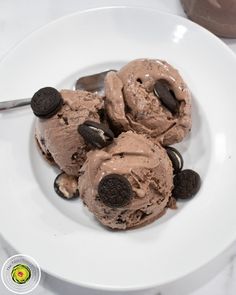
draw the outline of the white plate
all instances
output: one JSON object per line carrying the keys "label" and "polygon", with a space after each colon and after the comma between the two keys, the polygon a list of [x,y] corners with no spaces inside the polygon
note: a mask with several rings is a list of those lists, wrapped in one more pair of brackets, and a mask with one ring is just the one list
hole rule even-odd
{"label": "white plate", "polygon": [[100,226],[79,200],[67,202],[57,197],[53,190],[53,181],[58,171],[46,164],[36,149],[34,141],[34,117],[29,108],[0,113],[0,169],[1,189],[0,218],[1,231],[5,238],[20,252],[34,257],[45,271],[56,276],[81,285],[96,288],[119,290],[136,289],[161,285],[177,279],[198,269],[219,254],[236,238],[235,157],[236,146],[235,133],[235,108],[236,60],[234,55],[222,42],[207,31],[187,20],[174,16],[160,13],[154,10],[124,7],[92,10],[74,14],[56,21],[34,33],[17,46],[0,64],[0,96],[2,100],[31,96],[38,88],[48,85],[60,88],[71,87],[76,77],[110,68],[118,68],[126,62],[139,57],[163,58],[179,69],[194,95],[193,110],[193,129],[190,137],[179,145],[185,160],[185,167],[192,168],[198,171],[202,178],[202,187],[197,196],[187,203],[180,203],[177,211],[169,211],[163,218],[144,228],[125,232],[112,232]]}

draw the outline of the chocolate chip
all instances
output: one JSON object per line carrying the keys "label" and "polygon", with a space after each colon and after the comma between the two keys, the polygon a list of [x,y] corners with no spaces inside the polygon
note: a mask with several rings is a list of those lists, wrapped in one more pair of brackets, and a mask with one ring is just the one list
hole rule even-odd
{"label": "chocolate chip", "polygon": [[62,107],[63,101],[61,94],[54,88],[50,87],[44,87],[46,88],[42,88],[36,92],[33,96],[31,100],[31,107],[34,113],[37,117],[44,118],[49,118],[56,114],[61,107]]}
{"label": "chocolate chip", "polygon": [[141,85],[142,83],[142,81],[139,77],[136,81],[140,83]]}
{"label": "chocolate chip", "polygon": [[98,113],[99,117],[101,122],[105,122],[107,118],[106,112],[104,108],[100,109],[99,108]]}
{"label": "chocolate chip", "polygon": [[48,161],[53,162],[54,162],[54,159],[52,155],[47,148],[45,156]]}
{"label": "chocolate chip", "polygon": [[124,224],[125,222],[125,221],[118,217],[116,221],[117,224]]}
{"label": "chocolate chip", "polygon": [[69,125],[68,118],[66,117],[62,117],[63,121],[64,121],[65,125]]}
{"label": "chocolate chip", "polygon": [[93,146],[98,148],[102,148],[108,145],[112,142],[114,138],[114,134],[113,133],[106,125],[91,121],[85,121],[83,124],[79,125],[78,130],[79,134],[83,137],[85,141]]}
{"label": "chocolate chip", "polygon": [[78,178],[74,176],[68,175],[63,172],[57,176],[54,182],[54,189],[57,194],[61,197],[68,200],[68,199],[72,199],[78,197],[79,197],[78,182]]}
{"label": "chocolate chip", "polygon": [[129,204],[131,200],[132,196],[132,189],[131,185],[127,179],[123,176],[118,174],[110,174],[103,177],[98,186],[98,194],[100,199],[103,203],[109,207],[113,208],[117,208],[125,206]]}
{"label": "chocolate chip", "polygon": [[175,96],[174,92],[171,90],[170,89],[166,81],[162,79],[156,82],[154,86],[154,92],[161,102],[172,114],[176,114],[178,112],[179,108],[179,103]]}
{"label": "chocolate chip", "polygon": [[72,154],[71,159],[72,161],[76,161],[79,157],[79,153],[77,152],[76,152]]}
{"label": "chocolate chip", "polygon": [[184,161],[180,153],[175,148],[168,146],[167,145],[166,150],[168,155],[172,163],[173,169],[174,174],[176,174],[182,170]]}
{"label": "chocolate chip", "polygon": [[177,199],[188,199],[194,196],[198,191],[200,189],[201,181],[200,177],[198,173],[190,169],[185,169],[187,170],[183,170],[174,176],[174,188],[172,192],[172,196]]}
{"label": "chocolate chip", "polygon": [[41,144],[44,146],[45,146],[45,140],[42,136],[40,139]]}

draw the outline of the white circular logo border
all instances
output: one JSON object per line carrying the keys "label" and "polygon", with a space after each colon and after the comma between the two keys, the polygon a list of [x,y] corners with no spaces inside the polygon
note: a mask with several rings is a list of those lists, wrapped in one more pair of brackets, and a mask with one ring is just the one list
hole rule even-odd
{"label": "white circular logo border", "polygon": [[[41,278],[41,270],[39,265],[36,260],[32,257],[28,255],[21,254],[17,254],[8,258],[4,263],[1,269],[1,279],[3,283],[6,288],[7,289],[13,293],[18,294],[27,294],[33,291],[39,285]],[[38,271],[38,278],[36,282],[33,287],[29,290],[25,291],[16,291],[11,289],[11,287],[9,287],[5,281],[5,277],[4,272],[6,271],[5,268],[7,264],[17,258],[22,258],[26,260],[27,263],[27,259]],[[20,283],[18,286],[20,287]],[[28,267],[30,268],[29,265]],[[27,264],[26,262],[25,264]]]}

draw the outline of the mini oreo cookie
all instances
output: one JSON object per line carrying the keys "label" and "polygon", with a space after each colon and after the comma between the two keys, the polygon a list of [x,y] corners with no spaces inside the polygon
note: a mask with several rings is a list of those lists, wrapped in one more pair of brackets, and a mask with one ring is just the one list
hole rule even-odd
{"label": "mini oreo cookie", "polygon": [[194,196],[198,191],[200,189],[201,181],[200,177],[198,173],[190,169],[185,169],[187,170],[182,170],[182,171],[175,175],[173,180],[174,182],[174,188],[172,192],[172,196],[177,199],[188,199]]}
{"label": "mini oreo cookie", "polygon": [[78,178],[74,176],[68,175],[65,173],[63,172],[57,176],[54,182],[54,189],[57,194],[61,197],[68,200],[71,199],[75,199],[73,198],[79,197],[78,182]]}
{"label": "mini oreo cookie", "polygon": [[103,203],[109,207],[114,208],[124,207],[130,203],[133,195],[131,184],[129,182],[124,176],[117,174],[110,174],[103,177],[98,186],[98,195],[100,199]]}
{"label": "mini oreo cookie", "polygon": [[178,112],[179,108],[179,103],[175,96],[173,91],[171,91],[166,81],[162,79],[156,82],[154,86],[154,91],[155,95],[159,98],[161,102],[172,114],[176,114]]}
{"label": "mini oreo cookie", "polygon": [[106,125],[99,123],[91,121],[85,121],[83,124],[79,125],[78,130],[79,134],[84,138],[85,142],[86,142],[97,148],[102,148],[108,145],[112,142],[114,138],[114,134],[113,133]]}
{"label": "mini oreo cookie", "polygon": [[61,94],[55,88],[51,87],[46,87],[38,90],[33,96],[31,100],[31,107],[34,113],[37,117],[44,118],[49,118],[56,114],[61,107],[62,107],[63,101]]}
{"label": "mini oreo cookie", "polygon": [[174,174],[176,174],[182,170],[183,166],[184,163],[183,158],[179,152],[175,148],[168,146],[167,145],[166,150],[168,155],[172,163],[173,169]]}

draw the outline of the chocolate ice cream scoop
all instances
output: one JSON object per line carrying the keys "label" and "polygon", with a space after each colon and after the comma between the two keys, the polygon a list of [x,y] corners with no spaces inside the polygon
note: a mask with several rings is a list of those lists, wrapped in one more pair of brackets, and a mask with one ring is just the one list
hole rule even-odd
{"label": "chocolate ice cream scoop", "polygon": [[123,133],[110,145],[100,150],[95,150],[88,152],[87,159],[81,170],[81,175],[79,179],[79,189],[81,198],[88,208],[102,224],[114,229],[125,229],[145,225],[155,220],[164,213],[170,199],[173,186],[173,170],[171,162],[165,149],[159,144],[155,144],[144,136],[130,131]]}
{"label": "chocolate ice cream scoop", "polygon": [[60,93],[63,100],[63,105],[54,115],[49,118],[37,118],[36,122],[35,135],[40,148],[45,156],[52,162],[56,163],[60,169],[69,175],[78,176],[79,171],[85,160],[87,152],[89,148],[77,131],[78,126],[88,120],[100,123],[100,118],[98,112],[103,106],[103,102],[101,98],[95,94],[80,90],[75,91],[69,90],[62,90]]}
{"label": "chocolate ice cream scoop", "polygon": [[164,61],[155,59],[137,59],[127,64],[117,72],[109,72],[106,77],[105,82],[105,90],[106,94],[105,105],[108,115],[114,128],[123,131],[132,130],[141,134],[145,134],[155,142],[159,142],[164,145],[170,145],[182,141],[191,129],[191,98],[190,91],[177,70]]}

